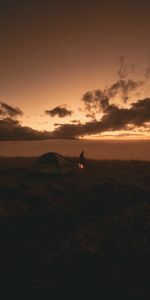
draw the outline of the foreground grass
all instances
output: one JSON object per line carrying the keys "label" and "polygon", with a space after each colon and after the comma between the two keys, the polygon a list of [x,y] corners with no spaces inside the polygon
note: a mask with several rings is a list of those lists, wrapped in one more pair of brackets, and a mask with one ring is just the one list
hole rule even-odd
{"label": "foreground grass", "polygon": [[59,176],[43,175],[31,172],[35,158],[22,158],[6,159],[0,158],[0,238],[1,242],[0,253],[0,271],[2,279],[8,282],[16,281],[23,285],[30,284],[39,288],[51,287],[56,288],[71,288],[75,287],[106,288],[118,289],[118,287],[127,289],[131,295],[143,296],[149,284],[150,272],[150,246],[149,242],[150,226],[150,163],[139,161],[89,161],[86,170],[77,170],[72,174],[63,177]]}

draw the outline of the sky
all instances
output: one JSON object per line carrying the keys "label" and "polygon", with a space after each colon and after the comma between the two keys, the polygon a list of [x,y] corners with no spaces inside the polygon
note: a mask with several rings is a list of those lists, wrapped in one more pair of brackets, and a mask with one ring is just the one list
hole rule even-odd
{"label": "sky", "polygon": [[87,1],[47,0],[37,1],[19,1],[1,0],[0,5],[0,129],[0,140],[26,140],[52,138],[66,139],[81,138],[106,138],[131,138],[145,139],[149,138],[150,132],[150,42],[149,36],[150,28],[150,20],[149,16],[150,6],[149,1]]}

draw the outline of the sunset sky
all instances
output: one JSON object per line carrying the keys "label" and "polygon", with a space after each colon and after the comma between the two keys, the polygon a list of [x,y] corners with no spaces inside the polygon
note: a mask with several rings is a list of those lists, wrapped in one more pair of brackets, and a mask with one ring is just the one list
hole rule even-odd
{"label": "sunset sky", "polygon": [[1,0],[0,5],[0,125],[0,140],[60,138],[104,138],[150,138],[150,19],[149,15],[150,9],[149,1],[95,1],[69,1],[65,0],[21,1]]}

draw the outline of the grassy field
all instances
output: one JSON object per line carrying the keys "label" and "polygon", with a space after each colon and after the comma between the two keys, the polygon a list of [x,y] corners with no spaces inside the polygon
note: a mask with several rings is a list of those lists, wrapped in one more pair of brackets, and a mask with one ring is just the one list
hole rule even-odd
{"label": "grassy field", "polygon": [[150,274],[150,246],[149,242],[150,230],[150,163],[139,161],[89,161],[86,169],[76,171],[69,175],[63,176],[41,175],[31,171],[35,158],[0,158],[0,272],[1,280],[12,283],[16,282],[23,286],[33,286],[37,288],[47,288],[106,288],[116,289],[121,288],[136,296],[143,296],[149,284]]}

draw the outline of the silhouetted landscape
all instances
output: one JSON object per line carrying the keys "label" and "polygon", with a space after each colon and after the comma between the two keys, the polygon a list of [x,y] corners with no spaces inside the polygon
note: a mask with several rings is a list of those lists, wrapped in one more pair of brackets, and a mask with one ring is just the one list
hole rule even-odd
{"label": "silhouetted landscape", "polygon": [[[104,289],[105,299],[115,299],[112,292],[119,293],[119,299],[147,299],[150,277],[150,103],[150,1],[110,1],[86,0],[76,1],[62,0],[24,1],[0,0],[0,7],[0,279],[2,300],[7,299],[9,294],[13,300],[17,298],[22,299],[22,294],[34,292],[44,300],[48,290],[52,293],[51,289],[68,288],[86,291],[91,288],[101,289],[101,299]],[[13,290],[18,293],[13,298]]]}
{"label": "silhouetted landscape", "polygon": [[[33,166],[36,158],[21,158],[0,158],[0,234],[1,238],[0,257],[1,274],[4,282],[15,284],[19,281],[19,286],[27,288],[31,286],[41,289],[46,287],[55,288],[110,288],[117,291],[118,288],[124,288],[130,295],[143,296],[149,284],[150,272],[150,247],[149,243],[150,223],[150,162],[129,160],[129,161],[89,160],[85,169],[81,170],[76,168],[73,173],[63,176],[43,174],[34,171]],[[70,158],[70,163],[75,166],[77,162],[77,158]]]}

